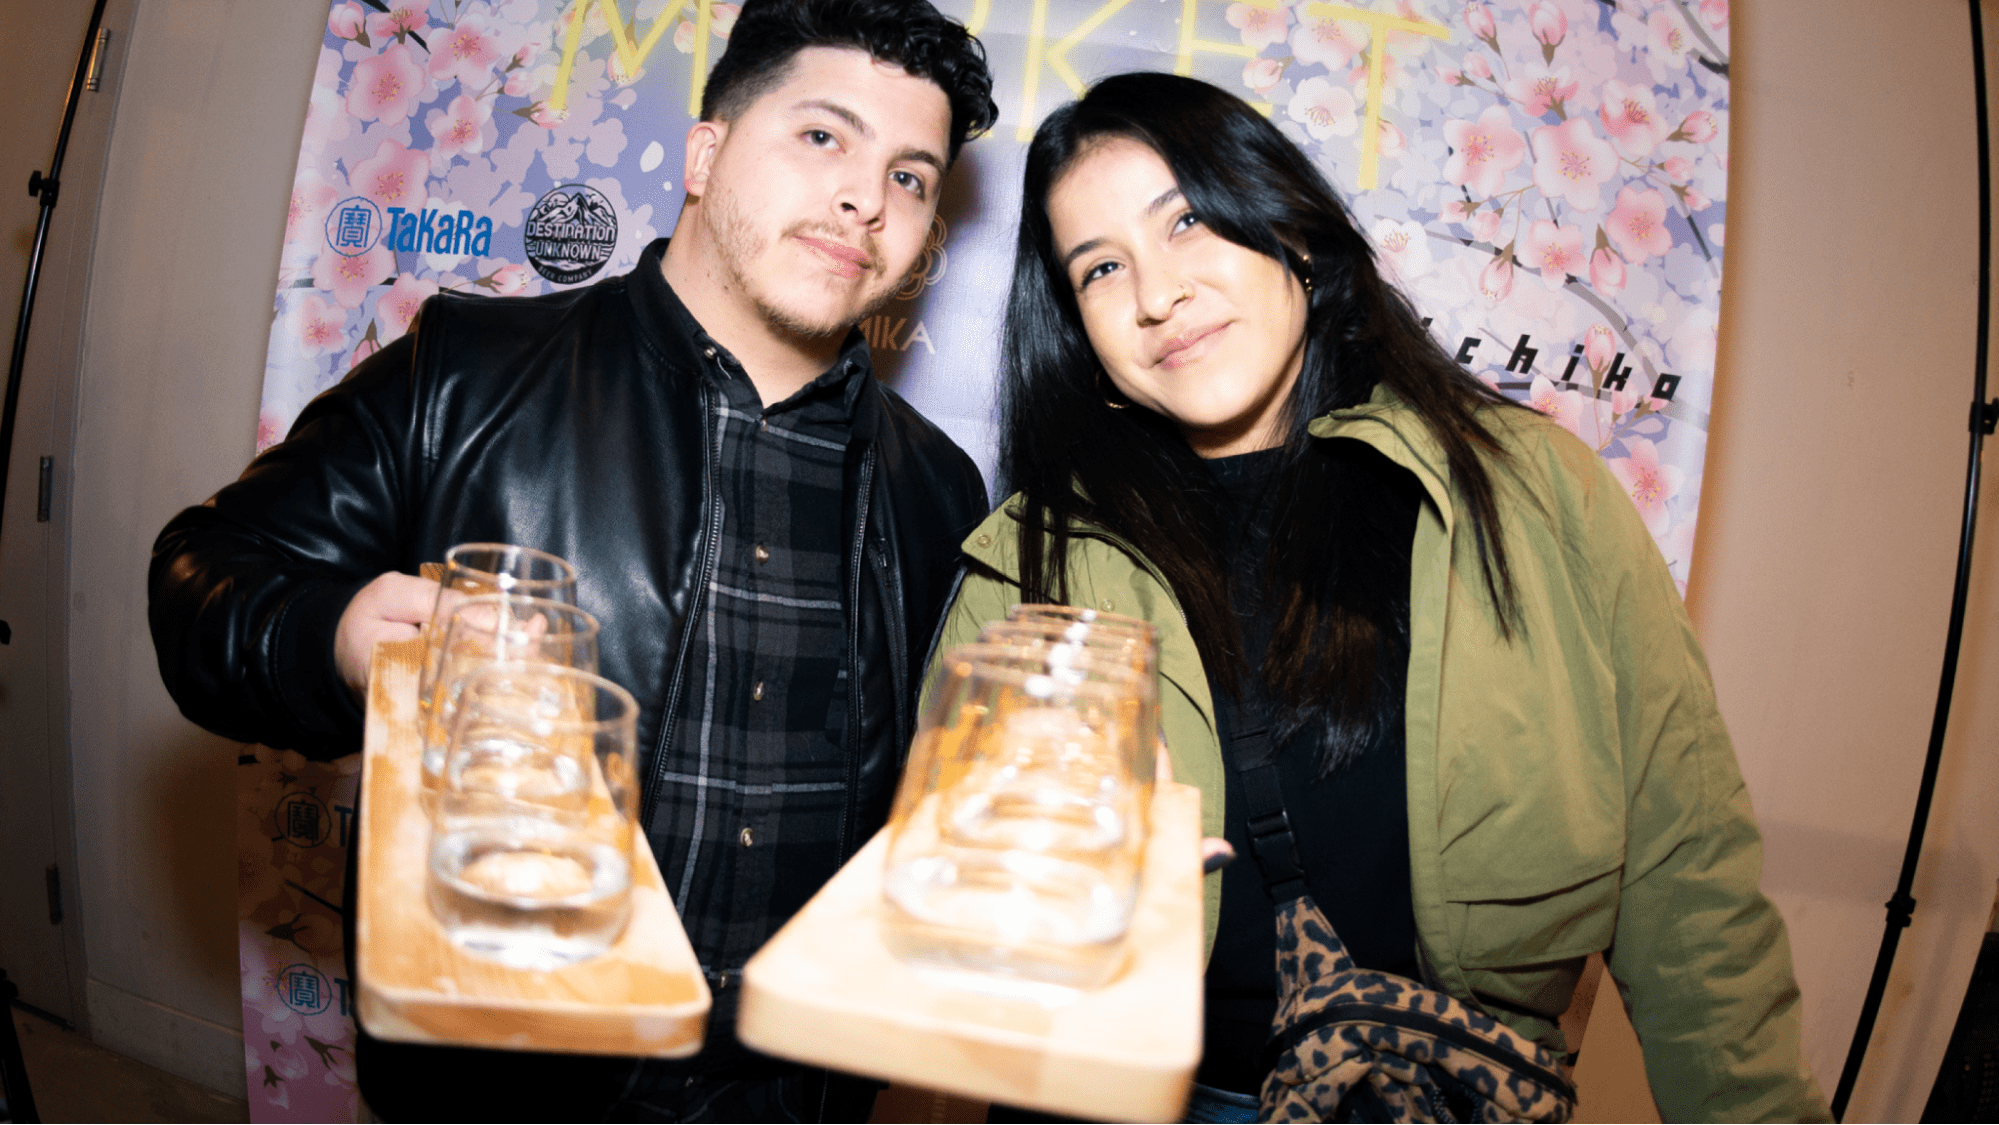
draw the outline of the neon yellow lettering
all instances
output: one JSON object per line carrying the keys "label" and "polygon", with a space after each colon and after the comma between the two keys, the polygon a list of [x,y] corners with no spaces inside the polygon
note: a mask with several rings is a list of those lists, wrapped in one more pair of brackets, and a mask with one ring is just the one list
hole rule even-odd
{"label": "neon yellow lettering", "polygon": [[1384,78],[1383,63],[1387,34],[1392,31],[1409,32],[1447,41],[1451,38],[1450,30],[1443,25],[1314,0],[1304,6],[1306,14],[1331,19],[1346,19],[1361,22],[1369,27],[1367,111],[1361,142],[1361,164],[1357,186],[1362,190],[1372,190],[1378,183],[1379,136]]}
{"label": "neon yellow lettering", "polygon": [[[657,18],[643,39],[635,44],[632,39],[633,29],[628,27],[618,7],[618,0],[577,0],[570,12],[564,46],[548,108],[558,115],[566,112],[570,80],[581,42],[584,22],[593,3],[602,7],[618,59],[626,76],[636,76],[665,32],[688,4],[689,0],[673,0]],[[712,0],[694,0],[697,8],[696,30],[690,99],[690,114],[698,116],[701,89],[706,75],[707,48],[710,31]]]}

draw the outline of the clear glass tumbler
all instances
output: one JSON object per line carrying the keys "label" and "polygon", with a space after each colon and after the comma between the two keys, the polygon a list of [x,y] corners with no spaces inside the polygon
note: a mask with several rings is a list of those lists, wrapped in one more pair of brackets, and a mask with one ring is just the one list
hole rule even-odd
{"label": "clear glass tumbler", "polygon": [[446,554],[444,574],[426,633],[426,657],[419,681],[419,711],[429,712],[440,667],[442,640],[452,612],[464,597],[483,594],[511,594],[543,598],[570,605],[578,605],[576,568],[565,559],[547,552],[507,544],[469,543],[453,546]]}
{"label": "clear glass tumbler", "polygon": [[634,752],[637,706],[626,690],[596,674],[545,664],[506,664],[487,667],[464,684],[431,834],[427,895],[431,909],[452,942],[469,952],[521,969],[552,969],[596,956],[615,944],[629,919],[631,866],[638,803]]}
{"label": "clear glass tumbler", "polygon": [[485,594],[462,598],[451,612],[438,648],[438,668],[431,707],[423,713],[423,774],[426,792],[438,789],[463,687],[470,677],[485,666],[503,663],[548,663],[597,673],[600,625],[593,616],[571,605],[548,599],[516,595]]}
{"label": "clear glass tumbler", "polygon": [[1116,973],[1136,898],[1146,834],[1139,761],[1149,776],[1153,748],[1139,734],[1152,686],[1130,663],[1077,650],[1061,655],[1015,645],[965,645],[948,652],[899,793],[884,884],[886,941],[902,959],[968,987],[1043,1000],[1100,985]]}

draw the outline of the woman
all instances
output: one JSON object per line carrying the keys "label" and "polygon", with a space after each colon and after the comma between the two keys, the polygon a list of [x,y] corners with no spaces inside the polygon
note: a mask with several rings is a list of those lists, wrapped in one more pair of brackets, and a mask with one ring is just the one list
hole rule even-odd
{"label": "woman", "polygon": [[[1631,503],[1592,452],[1550,422],[1487,391],[1435,344],[1403,297],[1387,284],[1334,192],[1302,153],[1238,98],[1193,80],[1148,73],[1112,77],[1046,120],[1031,146],[1005,340],[1002,475],[1019,491],[966,540],[967,574],[941,640],[959,644],[1018,601],[1058,601],[1146,617],[1162,635],[1163,727],[1176,777],[1204,790],[1204,830],[1248,850],[1239,769],[1271,750],[1309,889],[1360,966],[1419,978],[1560,1052],[1558,1023],[1589,954],[1602,951],[1628,999],[1656,1099],[1667,1119],[1825,1118],[1825,1106],[1799,1054],[1799,1004],[1781,918],[1758,890],[1760,841],[1704,662],[1670,577]],[[1207,1046],[1198,1079],[1202,1114],[1253,1108],[1275,999],[1272,903],[1256,864],[1243,861],[1208,879]]]}

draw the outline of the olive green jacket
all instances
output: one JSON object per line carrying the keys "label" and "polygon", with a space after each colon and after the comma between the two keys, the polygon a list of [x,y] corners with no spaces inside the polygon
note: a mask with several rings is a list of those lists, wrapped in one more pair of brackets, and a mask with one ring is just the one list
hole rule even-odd
{"label": "olive green jacket", "polygon": [[[1592,450],[1536,413],[1493,408],[1481,417],[1509,453],[1492,468],[1521,627],[1506,641],[1441,450],[1416,414],[1382,390],[1368,404],[1314,420],[1313,435],[1364,441],[1415,475],[1426,491],[1412,550],[1406,745],[1412,890],[1421,964],[1431,983],[1560,1051],[1559,1020],[1590,953],[1603,951],[1642,1042],[1651,1089],[1666,1120],[1831,1120],[1800,1050],[1800,1005],[1783,920],[1759,888],[1761,841],[1702,653],[1669,572],[1628,497]],[[1162,724],[1176,778],[1202,789],[1205,834],[1222,836],[1224,776],[1207,677],[1174,595],[1152,566],[1112,535],[1085,527],[1070,539],[1071,602],[1149,619],[1161,633]],[[1008,501],[966,539],[967,575],[943,626],[939,650],[969,640],[1018,601],[1015,501]],[[1218,919],[1220,876],[1206,880],[1209,943]]]}

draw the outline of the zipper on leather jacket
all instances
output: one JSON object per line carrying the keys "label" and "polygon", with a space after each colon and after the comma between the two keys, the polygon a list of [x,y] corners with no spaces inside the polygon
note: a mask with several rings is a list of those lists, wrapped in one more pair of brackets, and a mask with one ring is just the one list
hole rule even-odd
{"label": "zipper on leather jacket", "polygon": [[676,729],[679,703],[684,688],[686,666],[718,561],[719,546],[716,531],[716,510],[719,505],[720,450],[715,438],[715,420],[710,399],[711,389],[705,385],[696,386],[701,408],[704,460],[702,535],[702,561],[690,594],[689,610],[683,627],[679,650],[673,665],[660,722],[660,730],[655,749],[654,766],[642,796],[640,826],[649,836],[658,796],[668,769],[668,754],[672,733]]}
{"label": "zipper on leather jacket", "polygon": [[860,585],[871,502],[876,450],[871,444],[863,457],[858,477],[855,531],[849,565],[848,613],[851,621],[847,640],[848,694],[845,764],[845,794],[838,833],[839,845],[835,863],[843,865],[851,849],[850,833],[857,814],[858,763],[862,708],[859,642]]}

